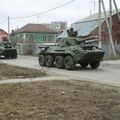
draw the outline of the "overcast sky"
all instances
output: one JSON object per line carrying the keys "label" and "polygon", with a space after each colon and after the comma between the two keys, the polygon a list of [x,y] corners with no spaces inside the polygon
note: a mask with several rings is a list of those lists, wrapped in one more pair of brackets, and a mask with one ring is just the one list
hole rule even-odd
{"label": "overcast sky", "polygon": [[[90,10],[93,12],[91,13],[98,12],[98,0],[95,0],[95,12],[94,9],[94,0],[75,0],[67,5],[60,8],[56,9],[52,11],[41,15],[37,15],[33,17],[21,19],[15,18],[17,19],[13,19],[13,17],[22,17],[32,15],[46,11],[53,8],[57,7],[70,1],[73,1],[71,0],[1,0],[0,9],[0,28],[5,29],[3,30],[7,31],[7,18],[9,15],[10,19],[10,26],[11,30],[14,29],[19,28],[28,23],[49,23],[53,21],[66,21],[68,22],[68,26],[72,23],[80,19],[90,15]],[[109,4],[108,3],[109,0],[104,0],[106,8],[108,9]],[[116,2],[119,8],[120,8],[120,0],[116,0]]]}

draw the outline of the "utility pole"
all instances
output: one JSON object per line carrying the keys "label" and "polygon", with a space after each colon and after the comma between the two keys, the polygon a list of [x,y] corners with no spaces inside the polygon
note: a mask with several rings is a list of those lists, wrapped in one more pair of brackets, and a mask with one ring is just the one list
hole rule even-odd
{"label": "utility pole", "polygon": [[92,16],[92,10],[90,10],[90,16]]}
{"label": "utility pole", "polygon": [[[109,0],[109,16],[110,14],[109,21],[110,28],[110,32],[112,39],[113,42],[112,31],[112,0]],[[109,42],[109,43],[109,53],[110,57],[112,54],[111,47],[112,49],[111,42]]]}
{"label": "utility pole", "polygon": [[116,54],[114,44],[112,39],[112,35],[111,32],[110,27],[107,16],[104,3],[103,0],[102,0],[102,4],[104,13],[107,26],[108,30],[109,37],[112,49],[114,57],[115,55],[116,57]]}
{"label": "utility pole", "polygon": [[115,0],[113,0],[115,7],[118,17],[120,23],[120,16],[118,8]]}
{"label": "utility pole", "polygon": [[99,45],[100,50],[101,48],[101,0],[99,0],[99,28],[98,33]]}
{"label": "utility pole", "polygon": [[8,15],[8,34],[10,34],[10,17]]}
{"label": "utility pole", "polygon": [[96,4],[95,0],[94,1],[94,15],[95,13],[95,8]]}
{"label": "utility pole", "polygon": [[37,16],[37,22],[39,25],[39,16]]}
{"label": "utility pole", "polygon": [[111,34],[112,36],[112,0],[110,0],[109,5],[109,12],[110,16],[109,21]]}
{"label": "utility pole", "polygon": [[95,14],[96,2],[95,0],[93,0],[89,1],[93,4],[93,14]]}

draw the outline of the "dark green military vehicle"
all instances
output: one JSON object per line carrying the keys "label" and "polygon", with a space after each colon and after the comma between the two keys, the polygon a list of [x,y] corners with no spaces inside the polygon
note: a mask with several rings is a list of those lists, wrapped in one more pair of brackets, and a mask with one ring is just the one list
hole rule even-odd
{"label": "dark green military vehicle", "polygon": [[17,51],[15,47],[13,47],[13,46],[6,38],[2,38],[4,39],[0,42],[0,57],[11,58],[17,58]]}
{"label": "dark green military vehicle", "polygon": [[59,45],[51,46],[46,46],[40,47],[39,60],[39,64],[42,66],[53,67],[54,65],[58,68],[64,68],[69,70],[74,69],[76,64],[80,64],[82,68],[86,68],[89,64],[91,67],[91,68],[96,69],[98,68],[102,59],[104,55],[104,52],[100,49],[98,47],[98,40],[94,37],[89,38],[81,39],[77,37],[76,38],[77,33],[72,31],[68,31],[69,38],[64,38],[62,39],[60,44]]}

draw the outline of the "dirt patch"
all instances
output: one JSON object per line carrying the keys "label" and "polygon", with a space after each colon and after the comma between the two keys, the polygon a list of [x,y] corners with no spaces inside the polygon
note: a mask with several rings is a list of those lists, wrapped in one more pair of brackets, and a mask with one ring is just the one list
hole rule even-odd
{"label": "dirt patch", "polygon": [[112,86],[107,86],[90,82],[78,81],[61,81],[58,80],[54,81],[43,81],[31,83],[24,83],[5,85],[0,85],[0,116],[1,120],[120,120],[120,88],[110,87]]}
{"label": "dirt patch", "polygon": [[0,62],[0,80],[6,79],[21,78],[33,78],[43,76],[47,74],[43,71],[33,69],[20,67],[13,66],[5,64],[1,64]]}

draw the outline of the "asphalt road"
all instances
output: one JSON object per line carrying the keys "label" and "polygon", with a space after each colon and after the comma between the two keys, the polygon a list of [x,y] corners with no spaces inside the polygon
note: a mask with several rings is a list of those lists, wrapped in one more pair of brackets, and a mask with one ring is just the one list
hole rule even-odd
{"label": "asphalt road", "polygon": [[75,70],[71,71],[63,69],[51,68],[43,67],[39,66],[38,62],[38,58],[36,57],[22,56],[18,56],[18,58],[16,59],[0,59],[0,62],[14,65],[21,66],[25,67],[38,69],[46,71],[47,73],[53,76],[57,76],[58,78],[62,76],[63,78],[81,80],[85,80],[90,81],[97,82],[110,85],[119,86],[120,88],[120,61],[118,61],[117,65],[116,63],[115,65],[116,61],[112,63],[110,61],[104,62],[102,62],[100,67],[98,69],[94,70],[89,68],[89,67],[86,69],[81,69],[78,65]]}

